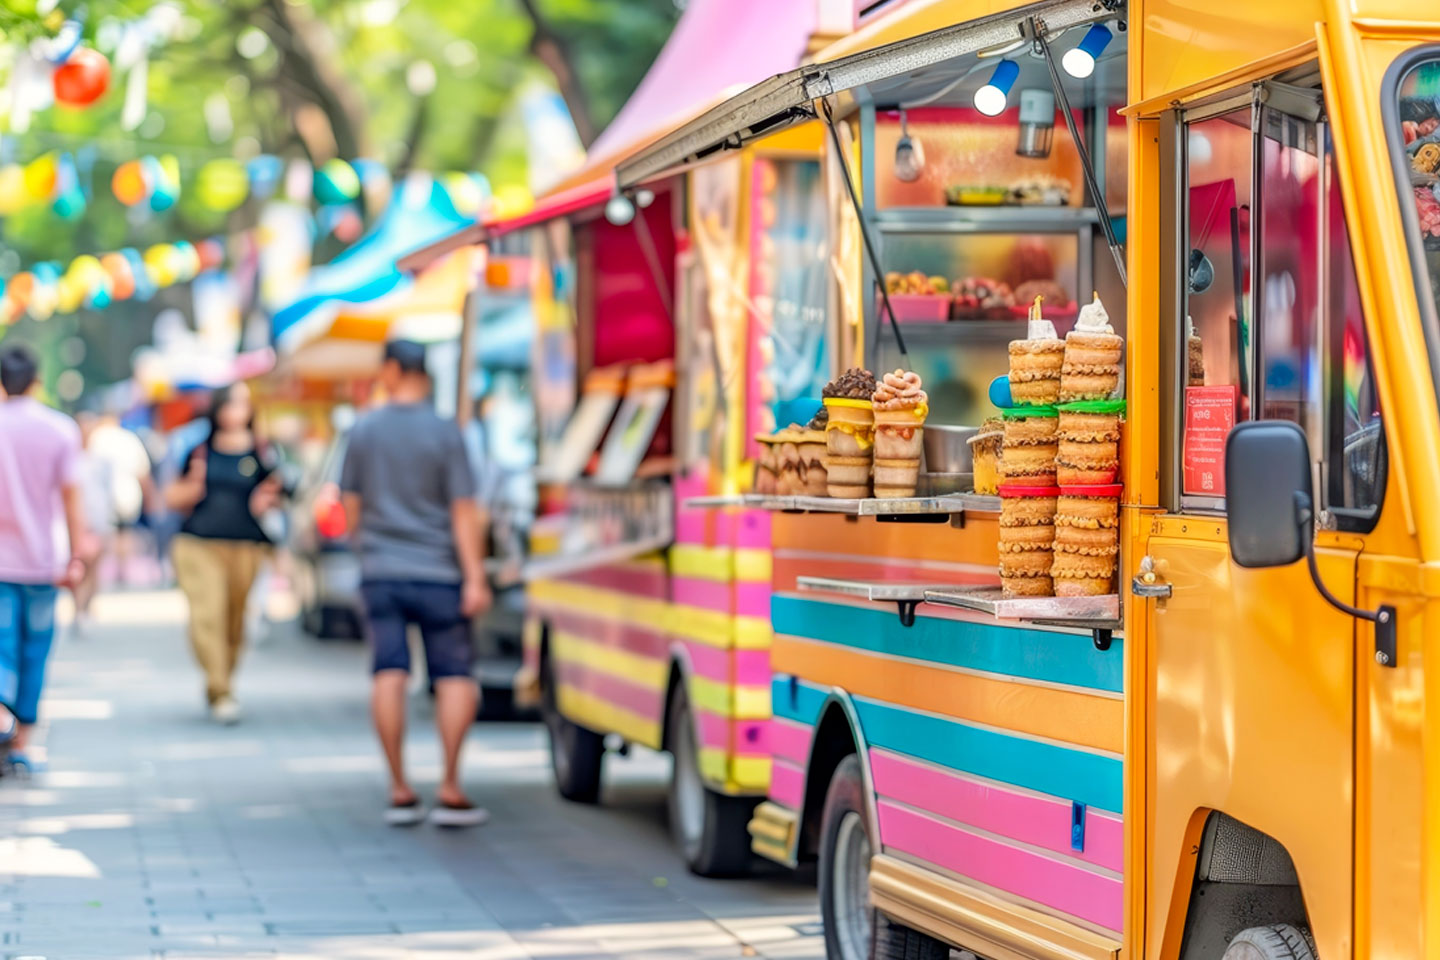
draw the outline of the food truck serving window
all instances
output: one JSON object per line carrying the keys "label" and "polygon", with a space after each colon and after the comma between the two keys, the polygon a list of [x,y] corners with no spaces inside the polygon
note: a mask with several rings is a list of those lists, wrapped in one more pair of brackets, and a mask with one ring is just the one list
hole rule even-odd
{"label": "food truck serving window", "polygon": [[1284,419],[1301,425],[1309,439],[1328,525],[1343,529],[1369,529],[1377,517],[1385,476],[1384,438],[1345,216],[1333,160],[1333,148],[1318,87],[1258,84],[1253,96],[1182,115],[1178,147],[1183,153],[1179,255],[1180,291],[1177,422],[1180,438],[1176,468],[1180,506],[1188,510],[1223,509],[1225,438],[1235,423],[1252,419]]}

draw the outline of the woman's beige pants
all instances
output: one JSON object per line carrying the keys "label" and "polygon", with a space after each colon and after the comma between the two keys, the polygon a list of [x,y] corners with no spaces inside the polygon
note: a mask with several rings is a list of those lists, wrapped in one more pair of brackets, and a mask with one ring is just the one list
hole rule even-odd
{"label": "woman's beige pants", "polygon": [[209,539],[180,534],[173,540],[172,559],[177,579],[190,607],[190,639],[196,658],[205,674],[209,703],[231,695],[231,679],[243,647],[246,603],[252,584],[269,550],[268,545],[247,541]]}

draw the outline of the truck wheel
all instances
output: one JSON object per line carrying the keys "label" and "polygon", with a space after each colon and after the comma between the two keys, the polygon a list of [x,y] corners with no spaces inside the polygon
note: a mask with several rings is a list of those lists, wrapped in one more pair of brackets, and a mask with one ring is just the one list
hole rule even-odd
{"label": "truck wheel", "polygon": [[833,774],[826,794],[821,823],[818,878],[818,886],[827,960],[871,960],[876,914],[870,903],[868,883],[870,860],[876,847],[867,814],[859,760],[853,753],[842,760]]}
{"label": "truck wheel", "polygon": [[874,915],[875,930],[874,939],[874,960],[949,960],[952,952],[947,944],[920,932],[892,921],[877,911]]}
{"label": "truck wheel", "polygon": [[748,872],[752,858],[746,828],[756,802],[753,798],[727,796],[706,788],[700,773],[694,723],[684,689],[676,691],[670,702],[668,723],[673,769],[668,799],[668,813],[672,836],[690,870],[698,875],[709,877],[736,876]]}
{"label": "truck wheel", "polygon": [[592,804],[599,801],[604,744],[602,735],[578,725],[562,715],[557,705],[552,671],[547,657],[542,667],[543,718],[549,737],[552,768],[558,792],[566,799],[574,802]]}
{"label": "truck wheel", "polygon": [[1315,955],[1305,935],[1294,926],[1284,923],[1246,929],[1235,935],[1224,952],[1222,960],[1315,960]]}

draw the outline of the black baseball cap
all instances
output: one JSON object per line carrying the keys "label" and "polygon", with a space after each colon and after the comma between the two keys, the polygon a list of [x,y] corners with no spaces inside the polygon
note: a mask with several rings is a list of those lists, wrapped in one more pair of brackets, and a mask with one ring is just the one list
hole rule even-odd
{"label": "black baseball cap", "polygon": [[408,373],[427,373],[426,362],[426,351],[424,345],[411,340],[397,339],[386,342],[384,350],[384,358],[385,362],[394,361],[402,371]]}

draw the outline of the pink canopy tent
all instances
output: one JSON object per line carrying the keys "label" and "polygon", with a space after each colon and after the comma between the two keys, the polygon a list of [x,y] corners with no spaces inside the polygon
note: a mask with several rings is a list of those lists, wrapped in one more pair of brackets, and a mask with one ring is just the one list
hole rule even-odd
{"label": "pink canopy tent", "polygon": [[689,120],[713,104],[771,76],[797,67],[812,47],[815,36],[847,30],[853,18],[853,3],[841,0],[691,0],[671,36],[628,102],[589,148],[584,165],[560,186],[559,190],[607,173],[620,158]]}
{"label": "pink canopy tent", "polygon": [[612,191],[614,165],[623,158],[693,118],[720,101],[760,81],[797,67],[818,42],[848,31],[853,26],[854,0],[691,0],[671,36],[628,102],[591,146],[581,167],[538,199],[535,208],[520,216],[481,223],[408,255],[400,265],[403,270],[419,270],[453,249],[483,241],[488,237],[600,206]]}

